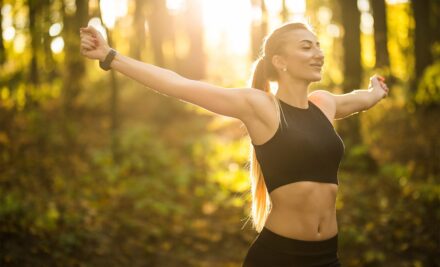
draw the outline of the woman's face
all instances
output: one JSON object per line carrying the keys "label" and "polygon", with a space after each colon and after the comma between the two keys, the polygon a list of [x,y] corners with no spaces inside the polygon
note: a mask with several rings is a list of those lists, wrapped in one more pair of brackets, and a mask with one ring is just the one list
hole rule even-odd
{"label": "woman's face", "polygon": [[293,78],[305,80],[312,82],[322,80],[321,72],[324,61],[324,56],[316,36],[311,32],[305,29],[298,29],[290,32],[288,42],[285,46],[283,56],[287,71]]}

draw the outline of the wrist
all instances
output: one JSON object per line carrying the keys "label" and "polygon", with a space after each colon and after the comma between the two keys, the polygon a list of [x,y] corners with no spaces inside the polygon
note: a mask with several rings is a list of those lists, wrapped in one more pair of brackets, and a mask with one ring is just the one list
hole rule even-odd
{"label": "wrist", "polygon": [[111,47],[107,47],[109,46],[105,47],[104,46],[102,54],[99,58],[98,60],[102,62],[103,61],[104,61],[106,57],[109,53],[111,51]]}
{"label": "wrist", "polygon": [[378,93],[377,95],[377,90],[374,90],[374,88],[371,88],[367,91],[369,91],[369,95],[370,105],[373,106],[381,100],[382,98]]}
{"label": "wrist", "polygon": [[99,65],[103,70],[107,71],[111,69],[111,64],[115,57],[117,53],[117,51],[111,48],[110,48],[109,52],[108,52],[103,61],[99,61]]}

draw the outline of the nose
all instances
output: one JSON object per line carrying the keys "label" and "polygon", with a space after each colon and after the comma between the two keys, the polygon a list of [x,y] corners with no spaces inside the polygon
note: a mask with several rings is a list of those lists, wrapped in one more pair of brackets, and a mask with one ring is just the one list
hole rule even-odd
{"label": "nose", "polygon": [[315,56],[317,59],[322,60],[324,59],[324,55],[323,51],[319,48],[318,48],[316,53]]}

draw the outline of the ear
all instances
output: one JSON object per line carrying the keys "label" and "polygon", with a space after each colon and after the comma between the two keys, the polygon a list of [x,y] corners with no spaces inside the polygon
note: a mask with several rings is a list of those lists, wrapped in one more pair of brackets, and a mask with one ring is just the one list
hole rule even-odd
{"label": "ear", "polygon": [[281,70],[287,67],[287,63],[284,57],[280,55],[274,55],[272,58],[272,63],[275,67],[276,69]]}

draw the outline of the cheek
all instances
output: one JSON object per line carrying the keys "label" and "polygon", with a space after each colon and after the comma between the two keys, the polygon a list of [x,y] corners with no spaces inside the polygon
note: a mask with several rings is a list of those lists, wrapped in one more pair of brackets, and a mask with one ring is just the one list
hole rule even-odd
{"label": "cheek", "polygon": [[291,59],[291,63],[295,65],[311,64],[310,63],[313,57],[312,53],[305,51],[298,51],[300,52],[295,53],[293,57]]}

